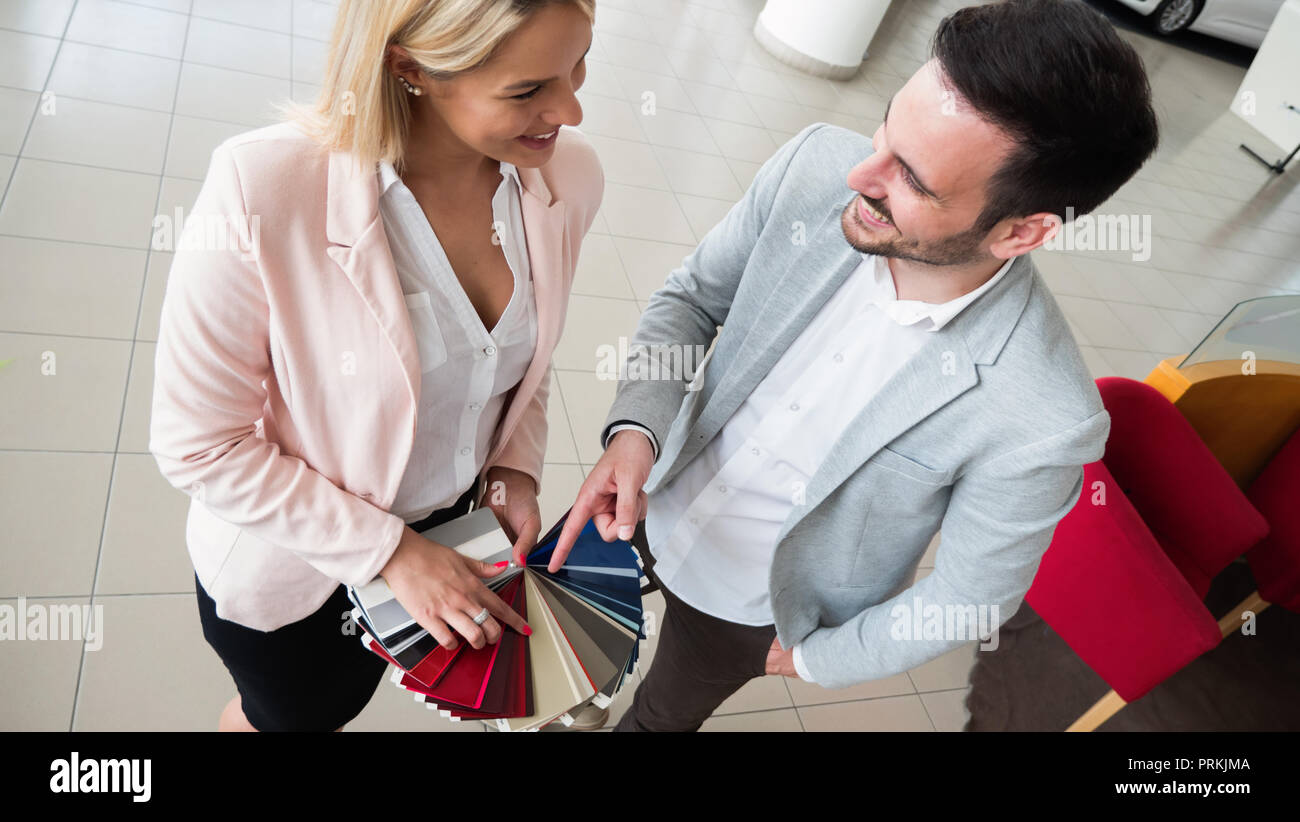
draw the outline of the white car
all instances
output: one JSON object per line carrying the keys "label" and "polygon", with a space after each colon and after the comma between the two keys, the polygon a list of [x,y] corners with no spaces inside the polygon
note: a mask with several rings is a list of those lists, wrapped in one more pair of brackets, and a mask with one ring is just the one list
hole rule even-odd
{"label": "white car", "polygon": [[1284,0],[1118,0],[1123,4],[1149,17],[1152,27],[1157,34],[1168,35],[1186,29],[1207,34],[1246,46],[1258,48]]}

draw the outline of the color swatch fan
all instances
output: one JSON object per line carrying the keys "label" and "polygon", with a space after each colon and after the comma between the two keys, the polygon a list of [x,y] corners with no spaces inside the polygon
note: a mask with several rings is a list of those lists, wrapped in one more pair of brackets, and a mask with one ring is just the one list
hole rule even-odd
{"label": "color swatch fan", "polygon": [[[484,583],[523,617],[533,632],[528,638],[506,627],[497,643],[476,650],[463,640],[449,652],[409,616],[382,579],[349,591],[364,646],[394,664],[393,681],[440,714],[453,720],[484,720],[503,731],[534,731],[557,720],[566,725],[572,721],[571,713],[588,702],[606,708],[636,666],[642,630],[641,562],[634,548],[626,541],[604,542],[590,520],[581,532],[563,567],[553,575],[546,569],[567,514],[536,544],[523,569],[515,566]],[[423,536],[490,564],[511,558],[511,545],[490,509],[484,508],[424,532]]]}

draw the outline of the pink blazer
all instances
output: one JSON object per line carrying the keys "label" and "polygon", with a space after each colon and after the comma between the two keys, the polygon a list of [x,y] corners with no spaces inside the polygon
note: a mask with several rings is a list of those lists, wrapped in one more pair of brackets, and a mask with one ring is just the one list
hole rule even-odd
{"label": "pink blazer", "polygon": [[[185,539],[198,577],[223,618],[267,632],[317,611],[340,582],[357,585],[373,580],[397,546],[405,522],[389,512],[412,448],[421,376],[416,342],[378,208],[378,172],[359,168],[350,154],[320,152],[294,125],[280,124],[236,136],[215,149],[208,174],[181,237],[167,283],[156,355],[149,447],[168,482],[192,496]],[[515,467],[540,481],[547,432],[546,411],[552,352],[560,336],[580,245],[602,200],[604,179],[596,154],[579,132],[563,128],[550,162],[540,169],[521,168],[522,211],[538,316],[536,353],[506,406],[485,466]]]}

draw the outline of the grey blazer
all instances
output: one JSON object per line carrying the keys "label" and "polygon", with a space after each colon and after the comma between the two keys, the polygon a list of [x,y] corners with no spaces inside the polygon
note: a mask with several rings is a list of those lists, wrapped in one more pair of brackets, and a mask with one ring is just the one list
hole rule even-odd
{"label": "grey blazer", "polygon": [[[840,688],[908,670],[1000,625],[1013,615],[1030,586],[1056,525],[1080,497],[1083,465],[1102,457],[1110,421],[1064,317],[1030,259],[1023,254],[999,282],[938,331],[879,391],[842,435],[780,530],[769,582],[777,635],[784,648],[801,642],[804,662],[817,683]],[[601,438],[619,420],[632,420],[652,430],[662,447],[645,489],[650,493],[672,480],[707,444],[862,259],[841,234],[839,215],[852,197],[845,174],[873,150],[867,137],[819,123],[805,129],[764,163],[748,192],[655,292],[631,341],[628,372],[661,378],[621,380]],[[715,348],[692,386],[650,361],[667,351],[636,345],[662,343],[708,346]],[[924,550],[939,529],[943,533],[932,574],[911,584]]]}

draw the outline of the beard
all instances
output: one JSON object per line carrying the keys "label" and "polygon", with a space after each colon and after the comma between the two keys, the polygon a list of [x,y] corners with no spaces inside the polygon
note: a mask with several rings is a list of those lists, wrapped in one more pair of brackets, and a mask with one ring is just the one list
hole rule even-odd
{"label": "beard", "polygon": [[[857,196],[842,211],[841,225],[846,241],[859,253],[912,261],[932,266],[953,266],[973,263],[988,257],[980,246],[986,233],[978,230],[975,226],[941,239],[922,242],[896,234],[892,237],[878,240],[868,239],[872,234],[879,233],[881,229],[864,224],[858,214]],[[863,199],[892,222],[892,216],[879,201],[859,195]]]}

